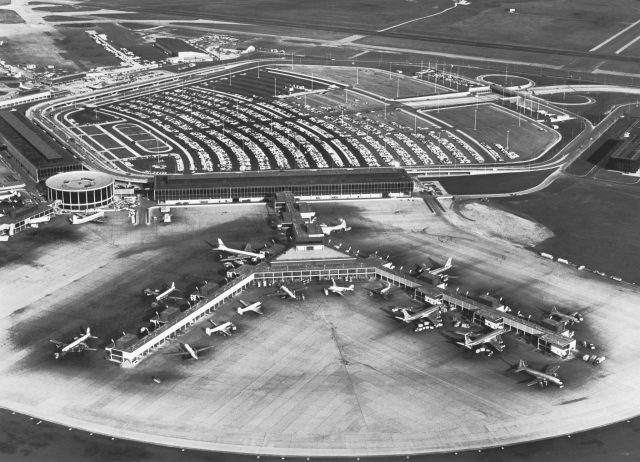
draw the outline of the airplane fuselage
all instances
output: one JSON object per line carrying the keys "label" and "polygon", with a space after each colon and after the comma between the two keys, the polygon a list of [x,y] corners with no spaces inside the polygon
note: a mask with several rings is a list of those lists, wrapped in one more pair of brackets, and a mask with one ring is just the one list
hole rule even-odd
{"label": "airplane fuselage", "polygon": [[465,341],[462,345],[468,348],[471,348],[485,343],[489,343],[492,339],[502,334],[506,333],[509,329],[504,328],[500,329],[497,329],[487,334],[473,340]]}
{"label": "airplane fuselage", "polygon": [[92,336],[88,333],[82,335],[61,349],[61,353],[66,353],[72,351],[76,349],[88,339]]}
{"label": "airplane fuselage", "polygon": [[192,358],[196,360],[199,360],[197,352],[188,344],[186,342],[183,346],[185,350],[190,356]]}
{"label": "airplane fuselage", "polygon": [[426,318],[435,312],[439,311],[439,307],[430,307],[410,315],[408,309],[401,309],[405,315],[404,317],[396,316],[395,318],[404,322],[410,323],[419,319]]}
{"label": "airplane fuselage", "polygon": [[237,310],[238,314],[242,315],[243,314],[248,311],[253,311],[259,314],[261,314],[259,310],[260,310],[262,303],[258,301],[258,302],[253,303],[244,307],[238,307]]}

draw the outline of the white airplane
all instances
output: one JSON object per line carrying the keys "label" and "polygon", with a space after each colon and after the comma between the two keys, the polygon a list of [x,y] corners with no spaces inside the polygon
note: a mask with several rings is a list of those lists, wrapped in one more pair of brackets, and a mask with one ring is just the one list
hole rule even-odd
{"label": "white airplane", "polygon": [[286,285],[282,284],[279,288],[283,297],[281,298],[296,300],[300,299],[304,300],[305,296],[304,293],[302,293],[298,294],[298,292],[294,290],[289,289]]}
{"label": "white airplane", "polygon": [[255,302],[250,304],[242,300],[238,300],[243,306],[237,308],[237,314],[242,315],[248,311],[252,311],[256,313],[261,315],[263,314],[262,307],[262,302],[260,301]]}
{"label": "white airplane", "polygon": [[[501,338],[501,335],[507,332],[508,328],[502,328],[500,329],[496,329],[484,335],[478,334],[474,334],[467,332],[466,333],[458,332],[457,333],[464,336],[464,342],[457,342],[457,344],[472,350],[475,348],[475,353],[477,354],[485,351],[489,356],[493,355],[493,351],[486,349],[484,345],[487,344],[491,345],[494,349],[501,353],[504,349],[504,344]],[[475,335],[475,338],[470,338]]]}
{"label": "white airplane", "polygon": [[351,230],[351,227],[348,227],[345,220],[341,217],[339,221],[339,225],[329,226],[325,224],[324,223],[320,224],[321,229],[324,235],[329,235],[333,232],[346,232]]}
{"label": "white airplane", "polygon": [[210,336],[214,333],[218,333],[227,336],[231,336],[231,331],[236,329],[235,325],[228,321],[222,324],[218,325],[214,322],[210,320],[209,322],[215,327],[210,328],[208,327],[204,329],[206,335]]}
{"label": "white airplane", "polygon": [[413,312],[414,308],[396,307],[391,310],[395,312],[401,311],[402,316],[394,316],[394,318],[408,324],[424,318],[428,319],[434,328],[442,327],[443,325],[440,315],[440,306],[433,306],[421,310],[417,312]]}
{"label": "white airplane", "polygon": [[193,347],[187,343],[179,343],[180,347],[182,351],[170,353],[165,353],[168,355],[182,355],[186,359],[192,359],[199,360],[199,354],[204,351],[210,349],[214,347],[213,345],[209,345],[204,347]]}
{"label": "white airplane", "polygon": [[148,288],[143,290],[143,294],[147,296],[154,297],[157,302],[159,302],[169,297],[171,293],[177,290],[173,281],[172,283],[165,291],[161,292],[158,289],[154,290]]}
{"label": "white airplane", "polygon": [[244,250],[235,249],[227,247],[219,237],[218,239],[218,244],[215,250],[225,252],[238,257],[250,258],[252,261],[257,262],[262,260],[266,258],[266,254],[263,251],[257,252],[252,251],[251,247],[248,243]]}
{"label": "white airplane", "polygon": [[571,324],[578,323],[582,322],[584,319],[582,315],[578,312],[573,312],[575,313],[568,314],[561,312],[554,306],[550,312],[548,317],[556,317]]}
{"label": "white airplane", "polygon": [[380,296],[386,300],[389,296],[389,292],[391,291],[392,285],[389,283],[385,283],[385,286],[381,288],[375,289],[368,289],[370,297],[371,296],[376,295]]}
{"label": "white airplane", "polygon": [[156,315],[150,319],[150,323],[153,328],[156,329],[163,325],[164,323],[165,325],[167,321],[163,320],[161,320],[158,312],[156,310]]}
{"label": "white airplane", "polygon": [[54,358],[59,359],[65,356],[69,353],[74,352],[80,352],[86,350],[90,350],[94,351],[97,349],[92,348],[87,345],[86,340],[91,338],[93,339],[98,338],[90,334],[90,327],[87,327],[86,332],[79,336],[74,337],[73,341],[66,343],[51,339],[50,342],[54,343],[58,347],[58,351],[54,353]]}
{"label": "white airplane", "polygon": [[352,284],[349,286],[338,286],[335,281],[334,278],[331,278],[332,282],[332,285],[324,289],[326,295],[330,294],[329,293],[329,292],[337,294],[343,297],[345,292],[353,292],[354,290],[354,285]]}
{"label": "white airplane", "polygon": [[71,224],[81,224],[91,222],[100,223],[104,223],[105,214],[103,210],[99,210],[93,213],[79,214],[74,213],[69,220]]}
{"label": "white airplane", "polygon": [[452,257],[450,257],[443,266],[437,267],[432,267],[426,268],[423,270],[434,276],[437,276],[447,271],[452,268],[453,268],[452,261]]}
{"label": "white airplane", "polygon": [[515,373],[525,372],[534,377],[534,379],[527,383],[527,386],[538,385],[542,387],[546,387],[550,383],[556,384],[559,388],[563,388],[564,386],[563,382],[556,376],[560,366],[559,365],[547,366],[541,371],[532,369],[521,359]]}

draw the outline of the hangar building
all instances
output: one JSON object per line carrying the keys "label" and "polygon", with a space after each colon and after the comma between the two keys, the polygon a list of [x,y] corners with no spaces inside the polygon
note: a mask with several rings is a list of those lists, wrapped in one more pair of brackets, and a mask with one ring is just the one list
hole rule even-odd
{"label": "hangar building", "polygon": [[83,169],[82,163],[76,159],[72,155],[43,134],[25,117],[18,112],[0,111],[0,150],[5,150],[11,159],[15,161],[37,182],[60,172],[79,170]]}
{"label": "hangar building", "polygon": [[173,38],[157,38],[155,44],[156,48],[157,47],[166,53],[171,57],[184,61],[205,60],[210,59],[209,55],[203,51],[182,40]]}
{"label": "hangar building", "polygon": [[262,201],[282,191],[291,191],[295,197],[304,200],[315,200],[394,197],[409,197],[413,191],[413,181],[403,169],[377,168],[375,169],[341,170],[298,170],[263,172],[224,173],[205,175],[155,176],[154,181],[154,199],[160,203],[172,204],[183,203],[209,203],[255,201]]}

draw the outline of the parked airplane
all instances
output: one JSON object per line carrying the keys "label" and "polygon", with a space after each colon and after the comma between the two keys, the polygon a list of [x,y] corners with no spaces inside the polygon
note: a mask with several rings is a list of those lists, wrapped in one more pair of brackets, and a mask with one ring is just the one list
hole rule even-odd
{"label": "parked airplane", "polygon": [[464,342],[458,342],[456,343],[469,349],[474,350],[477,355],[482,352],[486,352],[489,356],[493,356],[493,351],[485,347],[486,343],[499,352],[502,352],[504,348],[504,344],[502,340],[501,335],[507,332],[508,328],[502,328],[500,329],[496,329],[486,334],[479,334],[456,332],[457,333],[464,336]]}
{"label": "parked airplane", "polygon": [[149,288],[143,289],[143,293],[145,296],[154,297],[157,302],[159,302],[169,297],[171,293],[177,290],[173,281],[172,284],[165,290],[161,292],[158,288],[154,290]]}
{"label": "parked airplane", "polygon": [[104,211],[98,209],[98,211],[91,213],[88,212],[84,214],[78,214],[74,213],[69,220],[72,224],[81,224],[91,222],[100,223],[104,223],[104,219],[105,215]]}
{"label": "parked airplane", "polygon": [[215,327],[209,328],[204,329],[206,335],[210,336],[214,333],[219,333],[227,336],[231,336],[231,331],[236,330],[236,326],[232,323],[228,321],[222,324],[218,325],[214,322],[210,320],[209,322]]}
{"label": "parked airplane", "polygon": [[245,258],[250,258],[253,262],[257,262],[262,260],[266,258],[266,254],[262,251],[258,252],[254,252],[249,244],[246,245],[244,250],[235,249],[227,247],[219,237],[218,240],[218,245],[214,246],[209,243],[215,250],[227,253],[236,257]]}
{"label": "parked airplane", "polygon": [[559,365],[547,366],[541,371],[532,369],[521,359],[515,373],[525,372],[534,377],[534,379],[527,383],[527,386],[538,385],[545,388],[550,382],[556,385],[560,388],[564,387],[563,382],[556,376],[560,366]]}
{"label": "parked airplane", "polygon": [[582,322],[584,319],[582,315],[578,312],[573,312],[575,313],[568,314],[561,312],[554,306],[550,312],[548,317],[556,317],[563,321],[566,321],[571,324],[578,323]]}
{"label": "parked airplane", "polygon": [[287,287],[287,286],[283,284],[278,288],[281,292],[282,298],[289,299],[297,300],[300,299],[304,300],[306,296],[302,292],[298,294],[297,290],[292,290]]}
{"label": "parked airplane", "polygon": [[346,221],[342,218],[341,217],[339,221],[340,221],[338,225],[330,226],[327,225],[323,223],[320,226],[323,233],[328,236],[329,235],[333,232],[343,232],[350,231],[352,227],[347,227]]}
{"label": "parked airplane", "polygon": [[434,328],[442,327],[443,325],[440,315],[440,306],[432,306],[414,313],[414,308],[410,307],[409,308],[403,307],[396,307],[391,310],[395,312],[401,311],[402,316],[393,316],[397,319],[408,324],[421,319],[425,318],[429,320]]}
{"label": "parked airplane", "polygon": [[392,287],[393,286],[389,283],[385,283],[385,286],[381,288],[373,289],[368,289],[370,297],[371,296],[376,295],[380,296],[386,300],[389,296],[389,292],[391,291]]}
{"label": "parked airplane", "polygon": [[213,345],[209,345],[204,347],[194,347],[186,343],[179,343],[180,347],[182,351],[170,353],[165,353],[168,355],[182,355],[186,359],[192,359],[199,360],[199,354],[204,351],[213,348]]}
{"label": "parked airplane", "polygon": [[338,286],[333,278],[331,278],[332,282],[332,285],[324,289],[325,295],[329,295],[329,292],[337,294],[341,296],[344,296],[344,292],[353,292],[354,290],[354,285],[352,284],[349,286]]}
{"label": "parked airplane", "polygon": [[149,320],[150,324],[153,328],[153,329],[157,329],[158,328],[167,322],[166,320],[161,320],[159,314],[156,310],[156,315]]}
{"label": "parked airplane", "polygon": [[428,267],[424,264],[420,265],[416,265],[414,272],[416,276],[421,274],[425,272],[434,276],[437,276],[453,268],[452,262],[452,258],[450,257],[443,266],[438,266]]}
{"label": "parked airplane", "polygon": [[50,342],[54,343],[57,347],[59,351],[54,353],[54,358],[59,359],[65,356],[69,353],[76,352],[80,352],[86,350],[91,350],[95,351],[95,348],[89,347],[86,341],[91,338],[93,339],[98,338],[92,335],[91,336],[90,327],[87,327],[86,332],[79,336],[74,337],[73,341],[66,343],[51,339]]}
{"label": "parked airplane", "polygon": [[237,308],[237,314],[242,315],[248,311],[252,311],[256,313],[261,315],[263,314],[262,307],[262,302],[260,301],[255,302],[250,304],[242,300],[238,300],[243,306]]}

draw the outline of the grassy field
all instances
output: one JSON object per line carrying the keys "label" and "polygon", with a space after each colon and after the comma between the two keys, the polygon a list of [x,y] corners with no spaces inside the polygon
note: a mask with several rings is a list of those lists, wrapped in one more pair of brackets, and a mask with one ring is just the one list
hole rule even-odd
{"label": "grassy field", "polygon": [[497,200],[509,210],[530,217],[551,229],[556,236],[538,245],[536,249],[603,272],[621,277],[625,280],[640,283],[640,268],[637,264],[640,259],[637,231],[640,227],[640,215],[637,211],[640,194],[640,186],[613,185],[573,178],[563,178],[553,183],[549,188],[528,196]]}
{"label": "grassy field", "polygon": [[[351,67],[330,67],[308,66],[295,66],[294,72],[307,75],[312,73],[318,77],[337,81],[387,98],[401,98],[430,95],[436,93],[433,83],[418,79],[402,74],[379,69]],[[439,92],[443,92],[441,87]]]}
{"label": "grassy field", "polygon": [[56,42],[60,49],[64,50],[63,55],[65,58],[76,63],[82,70],[87,70],[97,66],[109,66],[118,65],[120,61],[102,47],[94,42],[81,28],[65,27],[60,26],[56,28],[61,36]]}
{"label": "grassy field", "polygon": [[507,130],[508,132],[508,149],[518,154],[518,160],[528,159],[539,155],[557,137],[551,129],[540,124],[535,124],[523,117],[519,120],[518,115],[491,104],[477,106],[476,130],[474,131],[475,106],[447,109],[442,109],[438,112],[433,110],[429,111],[429,115],[445,122],[465,132],[479,141],[484,142],[495,148],[496,143],[507,146]]}

